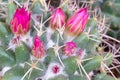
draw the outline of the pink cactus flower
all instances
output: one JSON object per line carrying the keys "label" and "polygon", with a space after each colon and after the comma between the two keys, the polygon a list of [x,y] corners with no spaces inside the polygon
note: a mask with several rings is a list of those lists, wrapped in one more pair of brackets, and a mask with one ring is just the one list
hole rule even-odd
{"label": "pink cactus flower", "polygon": [[33,56],[37,58],[41,58],[45,55],[45,51],[43,43],[36,34],[34,41],[32,51]]}
{"label": "pink cactus flower", "polygon": [[16,9],[16,10],[10,23],[11,29],[14,34],[21,35],[25,34],[29,31],[30,25],[30,21],[31,13],[25,10],[25,7],[20,8]]}
{"label": "pink cactus flower", "polygon": [[68,56],[74,55],[72,54],[75,52],[77,45],[76,47],[76,43],[72,42],[67,42],[63,48],[63,53]]}
{"label": "pink cactus flower", "polygon": [[52,15],[52,18],[50,20],[50,25],[52,29],[55,29],[61,27],[65,25],[66,16],[64,12],[61,8],[57,8]]}
{"label": "pink cactus flower", "polygon": [[83,32],[84,29],[88,20],[89,13],[88,15],[87,10],[87,8],[82,8],[80,9],[69,18],[67,22],[65,28],[66,26],[66,32],[73,36],[76,35],[78,35]]}

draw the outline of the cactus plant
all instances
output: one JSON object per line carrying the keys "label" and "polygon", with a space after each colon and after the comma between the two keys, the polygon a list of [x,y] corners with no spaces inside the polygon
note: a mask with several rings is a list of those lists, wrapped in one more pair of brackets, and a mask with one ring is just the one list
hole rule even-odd
{"label": "cactus plant", "polygon": [[[93,7],[94,8],[93,6],[94,0],[92,4],[91,1],[86,1],[86,0],[82,2],[79,3],[83,5],[81,7],[77,6],[80,9],[76,9],[76,7],[73,7],[73,10],[70,10],[71,6],[69,5],[72,1],[65,0],[61,0],[59,7],[55,7],[51,5],[49,1],[41,0],[25,1],[17,0],[10,0],[6,2],[1,1],[4,3],[2,7],[7,5],[6,10],[6,14],[5,18],[0,18],[0,42],[1,40],[0,49],[0,67],[2,74],[2,80],[107,80],[111,79],[114,80],[118,80],[115,76],[111,71],[108,66],[112,63],[114,59],[114,55],[110,52],[104,52],[100,53],[96,49],[102,41],[103,40],[101,34],[105,34],[103,29],[106,29],[106,23],[105,23],[101,21],[105,18],[101,15],[103,13],[97,13],[96,9],[89,8],[89,7]],[[94,70],[100,70],[100,73],[94,74]],[[108,71],[113,75],[111,76],[107,75],[107,71]]]}

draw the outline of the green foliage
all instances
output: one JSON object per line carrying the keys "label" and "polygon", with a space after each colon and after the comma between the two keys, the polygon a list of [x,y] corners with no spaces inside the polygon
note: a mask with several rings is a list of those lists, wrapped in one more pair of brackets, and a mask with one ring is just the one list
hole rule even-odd
{"label": "green foliage", "polygon": [[74,38],[74,43],[75,41],[80,48],[85,49],[87,45],[88,44],[84,44],[84,43],[88,43],[89,39],[87,35],[88,34],[83,33],[80,35],[75,39]]}
{"label": "green foliage", "polygon": [[106,33],[109,35],[117,39],[120,39],[119,37],[120,29],[120,21],[119,23],[120,19],[120,12],[119,14],[120,10],[120,4],[119,0],[114,0],[116,1],[112,0],[106,0],[106,2],[105,0],[101,6],[102,12],[108,16],[109,18],[109,23],[111,23],[110,28],[110,30]]}
{"label": "green foliage", "polygon": [[36,0],[32,8],[32,12],[35,14],[42,14],[43,10],[42,12],[42,6],[39,0]]}
{"label": "green foliage", "polygon": [[87,73],[88,72],[89,72],[99,67],[100,67],[101,63],[103,60],[104,59],[100,56],[94,56],[96,57],[92,57],[94,58],[92,59],[87,62],[86,63],[84,66],[84,67]]}
{"label": "green foliage", "polygon": [[109,53],[108,53],[104,56],[106,56],[105,64],[108,66],[112,63],[114,58],[113,54]]}
{"label": "green foliage", "polygon": [[8,13],[7,14],[6,23],[9,25],[14,13],[16,9],[16,5],[15,4],[11,2],[11,4],[10,2],[7,6],[7,8],[8,12],[7,10]]}
{"label": "green foliage", "polygon": [[17,66],[13,67],[13,68],[6,72],[2,80],[20,80],[24,74],[24,69],[23,68],[19,66]]}
{"label": "green foliage", "polygon": [[58,60],[53,49],[54,48],[49,48],[51,49],[48,49],[46,53],[47,55],[45,59],[46,66],[47,65],[51,63],[49,62],[53,62]]}
{"label": "green foliage", "polygon": [[[25,80],[33,80],[38,77],[41,76],[42,76],[46,73],[45,72],[40,70],[34,69],[33,69],[30,76],[28,74],[25,78]],[[38,62],[36,66],[41,69],[44,70],[45,68],[44,64],[40,62]],[[26,64],[25,65],[24,72],[26,72],[32,67],[30,65]],[[30,60],[29,63],[31,63],[32,64]],[[36,63],[36,62],[35,61],[35,63]]]}
{"label": "green foliage", "polygon": [[57,76],[54,78],[48,80],[68,80],[67,77],[63,76],[64,75],[60,75],[58,76]]}
{"label": "green foliage", "polygon": [[22,45],[18,46],[15,50],[15,55],[16,61],[17,63],[21,63],[26,62],[29,58],[30,52],[28,48],[27,50],[27,47],[25,45]]}
{"label": "green foliage", "polygon": [[84,76],[76,75],[71,75],[70,78],[70,80],[86,80],[88,79]]}
{"label": "green foliage", "polygon": [[11,51],[6,51],[4,48],[0,47],[0,68],[4,68],[6,66],[11,66],[15,64],[15,60],[14,53]]}
{"label": "green foliage", "polygon": [[[0,39],[4,44],[5,42],[4,46],[6,43],[7,45],[11,37],[9,28],[8,27],[5,23],[0,22]],[[3,46],[4,45],[2,45],[2,46]]]}
{"label": "green foliage", "polygon": [[99,74],[95,76],[94,80],[117,80],[112,77],[106,74],[102,73],[103,74]]}
{"label": "green foliage", "polygon": [[[65,66],[65,69],[66,73],[70,75],[74,73],[78,67],[76,59],[78,58],[76,57],[70,57],[66,59],[63,61],[63,62]],[[73,65],[75,66],[72,66]]]}

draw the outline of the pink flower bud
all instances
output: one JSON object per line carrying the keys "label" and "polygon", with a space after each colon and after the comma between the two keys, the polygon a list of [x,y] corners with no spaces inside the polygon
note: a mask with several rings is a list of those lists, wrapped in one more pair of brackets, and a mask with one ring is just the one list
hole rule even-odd
{"label": "pink flower bud", "polygon": [[28,10],[27,12],[23,6],[22,8],[20,8],[16,9],[16,10],[10,23],[11,29],[14,34],[21,35],[25,34],[29,31],[30,25],[30,19],[31,13],[28,12]]}
{"label": "pink flower bud", "polygon": [[36,58],[40,58],[44,56],[45,55],[45,51],[44,46],[42,41],[41,43],[41,41],[37,35],[36,34],[34,41],[32,51],[33,56],[38,57]]}
{"label": "pink flower bud", "polygon": [[50,20],[50,25],[52,29],[55,29],[61,27],[65,25],[66,16],[62,9],[61,8],[57,8],[53,14],[52,13],[52,18]]}
{"label": "pink flower bud", "polygon": [[69,18],[67,22],[65,28],[66,26],[66,33],[67,31],[70,35],[75,36],[73,35],[78,35],[83,32],[84,29],[88,20],[89,13],[88,15],[87,11],[87,8],[83,8],[81,9],[80,9]]}
{"label": "pink flower bud", "polygon": [[72,42],[67,42],[63,48],[63,53],[68,56],[70,56],[74,53],[77,46],[76,47],[76,43]]}

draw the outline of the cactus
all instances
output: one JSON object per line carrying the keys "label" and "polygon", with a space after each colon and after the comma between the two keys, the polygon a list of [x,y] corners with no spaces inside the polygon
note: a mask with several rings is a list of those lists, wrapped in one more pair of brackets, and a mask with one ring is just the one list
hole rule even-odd
{"label": "cactus", "polygon": [[[106,23],[104,23],[104,17],[100,11],[99,13],[99,9],[95,7],[94,2],[85,0],[86,1],[77,1],[83,6],[79,7],[76,3],[76,6],[74,6],[72,10],[70,10],[71,6],[70,7],[70,3],[72,3],[72,0],[68,1],[69,0],[61,0],[59,7],[55,7],[55,5],[51,5],[49,1],[41,0],[26,1],[16,0],[10,0],[7,2],[2,1],[1,7],[6,6],[5,9],[6,9],[5,14],[5,18],[0,17],[0,43],[1,41],[0,48],[0,67],[2,74],[2,80],[111,80],[117,80],[116,76],[115,76],[109,68],[109,65],[112,64],[115,56],[112,52],[105,52],[101,49],[99,49],[104,47],[99,47],[100,43],[104,40],[102,35],[105,35]],[[96,71],[99,70],[100,72],[94,75],[94,71]],[[113,76],[111,76],[107,74],[108,72],[112,75]],[[76,0],[73,0],[75,4]],[[3,13],[2,12],[0,12],[1,15]],[[2,11],[2,9],[0,9],[0,11]]]}
{"label": "cactus", "polygon": [[108,30],[107,35],[111,35],[110,36],[115,38],[119,40],[120,40],[119,36],[120,30],[120,25],[119,21],[120,19],[119,15],[120,15],[119,11],[120,7],[120,1],[118,0],[114,1],[110,0],[111,1],[103,1],[103,4],[102,2],[100,6],[101,8],[103,13],[107,15],[109,18],[107,19],[111,21],[108,22],[112,23],[110,25],[110,29]]}

